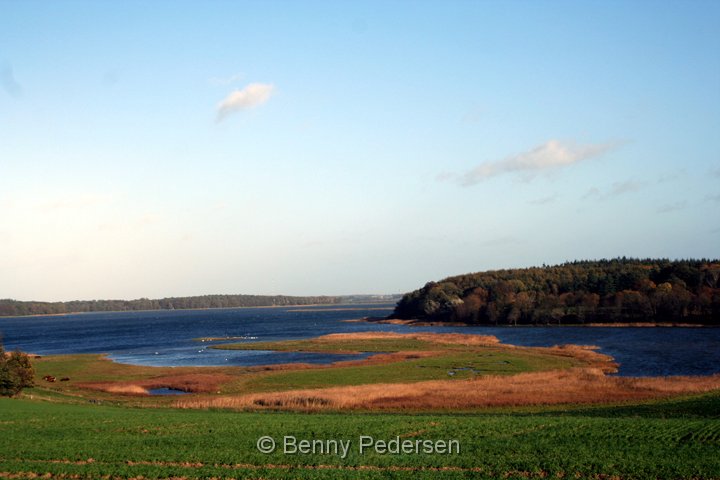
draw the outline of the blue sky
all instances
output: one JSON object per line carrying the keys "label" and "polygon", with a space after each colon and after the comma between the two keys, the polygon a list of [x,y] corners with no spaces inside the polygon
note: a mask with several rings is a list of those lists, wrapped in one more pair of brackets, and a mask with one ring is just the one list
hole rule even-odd
{"label": "blue sky", "polygon": [[51,300],[154,297],[216,293],[305,294],[395,293],[411,290],[430,280],[472,271],[618,256],[687,258],[720,256],[720,3],[712,1],[664,2],[459,1],[427,2],[45,2],[0,0],[0,298]]}

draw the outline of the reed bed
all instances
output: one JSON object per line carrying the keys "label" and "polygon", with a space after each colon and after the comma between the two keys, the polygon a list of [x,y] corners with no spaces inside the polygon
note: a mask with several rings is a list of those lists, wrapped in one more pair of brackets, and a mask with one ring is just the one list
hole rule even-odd
{"label": "reed bed", "polygon": [[228,382],[234,378],[233,376],[216,373],[211,374],[195,373],[188,373],[190,374],[170,375],[163,376],[142,380],[132,380],[116,382],[89,382],[76,384],[78,387],[110,393],[129,395],[149,395],[148,389],[167,388],[195,393],[209,393],[218,391],[221,385]]}
{"label": "reed bed", "polygon": [[575,404],[613,403],[664,398],[681,394],[702,393],[720,388],[720,375],[697,377],[655,377],[637,378],[608,376],[599,368],[575,368],[571,369],[518,374],[511,376],[489,376],[460,381],[442,380],[406,384],[400,383],[363,385],[240,395],[209,398],[181,399],[174,402],[178,408],[226,408],[246,410],[269,409],[308,411],[339,410],[451,410],[455,411],[488,407]]}

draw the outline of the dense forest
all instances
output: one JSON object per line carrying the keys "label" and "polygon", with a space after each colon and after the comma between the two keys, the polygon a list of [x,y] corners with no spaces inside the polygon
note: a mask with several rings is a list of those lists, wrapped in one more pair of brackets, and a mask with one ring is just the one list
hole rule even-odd
{"label": "dense forest", "polygon": [[13,316],[47,314],[57,314],[91,312],[120,311],[217,308],[268,306],[280,306],[347,303],[355,297],[325,296],[312,296],[300,297],[279,295],[275,296],[247,295],[204,295],[206,296],[177,297],[158,299],[114,300],[100,300],[57,302],[19,301],[6,299],[0,301],[0,316]]}
{"label": "dense forest", "polygon": [[555,266],[490,271],[450,277],[440,281],[427,283],[424,287],[404,295],[390,318],[491,325],[663,322],[695,323],[720,325],[720,260],[706,260],[628,259],[624,258],[595,261],[577,261]]}

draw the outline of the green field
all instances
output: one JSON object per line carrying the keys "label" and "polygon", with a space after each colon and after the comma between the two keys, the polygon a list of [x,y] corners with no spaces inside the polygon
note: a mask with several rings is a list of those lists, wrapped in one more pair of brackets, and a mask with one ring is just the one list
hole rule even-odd
{"label": "green field", "polygon": [[[679,400],[665,401],[636,406],[551,409],[504,409],[489,413],[448,415],[248,413],[59,404],[18,399],[0,399],[0,478],[30,478],[34,474],[65,478],[135,477],[154,478],[301,478],[316,479],[357,478],[645,478],[720,478],[720,395],[713,394]],[[353,443],[345,460],[336,455],[262,454],[256,448],[257,439],[267,434],[280,442],[285,435],[300,439],[349,440]],[[460,454],[378,454],[372,450],[359,454],[358,442],[361,435],[382,439],[459,440]]]}
{"label": "green field", "polygon": [[[374,479],[397,478],[426,479],[483,478],[720,479],[720,391],[709,394],[616,405],[492,407],[464,411],[433,410],[387,413],[356,411],[317,413],[248,409],[238,411],[171,408],[178,397],[120,394],[91,388],[94,382],[132,384],[173,382],[177,378],[205,375],[222,379],[216,389],[182,397],[208,399],[226,396],[385,382],[409,383],[439,379],[455,385],[457,380],[492,375],[505,380],[511,374],[583,367],[585,360],[556,351],[464,342],[463,337],[408,338],[344,339],[322,337],[300,341],[232,345],[231,348],[252,348],[294,351],[344,352],[356,351],[391,352],[390,358],[369,359],[326,366],[286,366],[275,370],[264,367],[147,367],[116,364],[99,355],[60,355],[35,359],[37,387],[25,390],[19,399],[0,399],[0,478],[133,478]],[[359,451],[362,436],[382,441],[415,442],[457,442],[459,453],[428,452],[380,453],[371,448]],[[312,441],[346,442],[348,452],[283,453],[283,438]],[[265,435],[277,441],[278,449],[268,455],[259,451],[256,444]],[[68,377],[68,381],[49,383],[39,379],[45,375]]]}
{"label": "green field", "polygon": [[166,406],[175,399],[168,397],[121,396],[82,388],[83,384],[108,381],[132,383],[155,378],[199,373],[224,375],[226,379],[216,389],[221,395],[284,391],[296,389],[399,382],[408,383],[430,380],[460,380],[486,375],[510,375],[523,372],[544,371],[586,365],[583,361],[573,357],[547,353],[530,348],[510,348],[506,346],[482,345],[444,344],[410,338],[333,340],[320,337],[301,341],[244,343],[218,345],[214,348],[337,353],[356,352],[390,353],[405,352],[400,357],[376,362],[369,359],[333,365],[317,365],[308,368],[297,365],[276,370],[259,367],[148,367],[118,364],[98,354],[66,355],[53,355],[34,360],[38,379],[48,374],[59,378],[68,377],[71,381],[50,383],[39,380],[35,395],[39,397],[66,395],[65,401],[93,399],[140,406]]}

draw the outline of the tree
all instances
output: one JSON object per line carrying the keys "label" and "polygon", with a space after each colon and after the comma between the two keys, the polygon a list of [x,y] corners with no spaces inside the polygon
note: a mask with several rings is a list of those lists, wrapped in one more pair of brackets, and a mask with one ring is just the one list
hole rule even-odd
{"label": "tree", "polygon": [[15,351],[11,353],[6,353],[0,342],[0,396],[14,396],[20,393],[23,388],[34,386],[34,369],[27,355],[19,351]]}
{"label": "tree", "polygon": [[470,273],[428,283],[425,287],[406,294],[396,308],[393,318],[430,319],[434,321],[458,321],[483,324],[575,323],[594,322],[649,322],[690,321],[710,325],[720,325],[720,260],[631,259],[623,257],[609,260],[579,261],[560,265]]}

